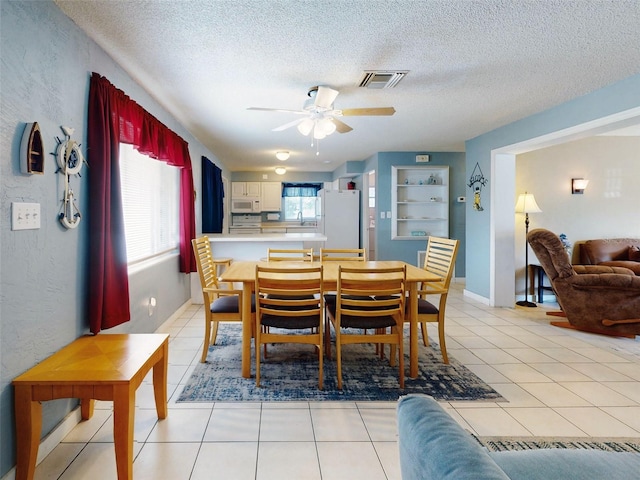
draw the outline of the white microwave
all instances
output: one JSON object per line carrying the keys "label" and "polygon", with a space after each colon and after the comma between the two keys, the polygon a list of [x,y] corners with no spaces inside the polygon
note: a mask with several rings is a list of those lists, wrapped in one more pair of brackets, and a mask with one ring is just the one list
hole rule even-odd
{"label": "white microwave", "polygon": [[260,199],[256,197],[247,197],[240,199],[231,199],[231,213],[261,213]]}

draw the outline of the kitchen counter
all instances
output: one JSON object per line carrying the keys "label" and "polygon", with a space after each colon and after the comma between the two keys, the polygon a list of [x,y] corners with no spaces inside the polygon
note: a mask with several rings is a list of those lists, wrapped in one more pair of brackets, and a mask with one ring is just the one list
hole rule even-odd
{"label": "kitchen counter", "polygon": [[[239,243],[275,243],[326,242],[327,238],[325,235],[308,231],[307,233],[288,233],[236,234],[209,234],[209,239],[213,244],[238,242]],[[277,248],[306,248],[301,245],[292,247],[279,245]]]}
{"label": "kitchen counter", "polygon": [[[294,249],[311,248],[318,253],[328,239],[325,235],[317,233],[249,233],[245,234],[207,234],[210,240],[214,258],[230,258],[237,261],[244,260],[255,261],[267,257],[268,248]],[[191,294],[192,304],[203,304],[202,292],[197,273],[191,276]]]}

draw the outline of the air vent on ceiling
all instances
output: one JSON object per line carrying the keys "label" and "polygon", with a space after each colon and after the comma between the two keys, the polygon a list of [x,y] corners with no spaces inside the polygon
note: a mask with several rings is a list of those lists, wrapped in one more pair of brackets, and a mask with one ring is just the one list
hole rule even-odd
{"label": "air vent on ceiling", "polygon": [[359,83],[359,87],[374,89],[392,88],[396,86],[409,71],[365,71],[362,78]]}

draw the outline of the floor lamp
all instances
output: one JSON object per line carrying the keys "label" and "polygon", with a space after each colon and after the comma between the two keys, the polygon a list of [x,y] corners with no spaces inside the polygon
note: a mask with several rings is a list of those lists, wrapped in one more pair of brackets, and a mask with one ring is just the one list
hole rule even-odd
{"label": "floor lamp", "polygon": [[525,296],[525,300],[516,302],[516,305],[527,307],[537,307],[536,303],[528,301],[528,294],[529,288],[528,284],[529,274],[528,249],[527,239],[529,228],[529,213],[541,213],[541,210],[537,204],[533,194],[525,193],[519,195],[515,208],[516,213],[525,213]]}

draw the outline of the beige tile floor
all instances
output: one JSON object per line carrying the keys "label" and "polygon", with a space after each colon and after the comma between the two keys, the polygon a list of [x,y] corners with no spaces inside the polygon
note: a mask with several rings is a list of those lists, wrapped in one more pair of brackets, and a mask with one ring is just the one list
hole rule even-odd
{"label": "beige tile floor", "polygon": [[[317,479],[328,480],[351,479],[400,479],[394,402],[353,403],[329,402],[179,404],[174,403],[200,356],[203,316],[201,306],[193,306],[161,329],[171,334],[169,369],[169,416],[161,422],[156,419],[151,382],[146,380],[137,393],[136,404],[134,477],[138,480],[147,479],[235,479]],[[640,438],[640,340],[620,339],[582,333],[550,326],[545,312],[555,307],[546,303],[538,308],[495,309],[463,297],[462,284],[455,284],[447,308],[447,338],[449,353],[501,393],[509,402],[442,402],[454,418],[468,430],[482,436],[584,436]],[[93,418],[76,426],[38,466],[35,479],[99,480],[116,478],[112,431],[111,404],[99,401]],[[437,338],[436,330],[430,330],[430,336]]]}

